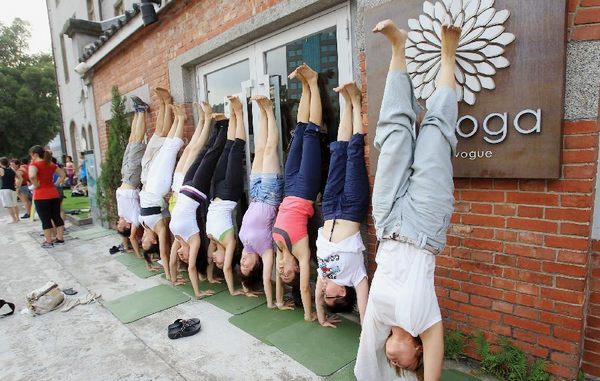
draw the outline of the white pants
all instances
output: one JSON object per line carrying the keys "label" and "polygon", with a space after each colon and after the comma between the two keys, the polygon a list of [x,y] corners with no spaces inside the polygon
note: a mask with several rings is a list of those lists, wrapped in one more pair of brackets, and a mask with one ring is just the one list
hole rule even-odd
{"label": "white pants", "polygon": [[142,168],[141,177],[141,183],[144,184],[146,183],[147,176],[152,163],[163,145],[167,137],[163,137],[153,134],[146,147],[141,163]]}
{"label": "white pants", "polygon": [[176,137],[165,139],[164,143],[155,157],[151,162],[144,187],[144,190],[157,196],[164,197],[170,190],[174,171],[177,159],[177,155],[184,143],[182,139]]}

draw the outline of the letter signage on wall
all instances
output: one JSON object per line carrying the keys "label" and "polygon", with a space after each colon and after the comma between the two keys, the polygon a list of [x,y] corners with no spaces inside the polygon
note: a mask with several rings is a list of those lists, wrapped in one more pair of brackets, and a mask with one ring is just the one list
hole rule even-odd
{"label": "letter signage on wall", "polygon": [[[423,105],[435,90],[435,81],[440,69],[440,54],[441,24],[451,22],[463,28],[457,55],[456,79],[459,102],[459,117],[456,127],[458,146],[453,159],[455,177],[524,178],[558,178],[560,174],[561,138],[565,73],[566,21],[566,0],[395,0],[365,12],[365,30],[370,30],[378,21],[389,18],[409,32],[406,50],[407,64],[415,89],[415,95]],[[373,142],[391,52],[384,36],[367,33],[366,61],[370,138]],[[371,150],[371,169],[376,168],[376,150]]]}

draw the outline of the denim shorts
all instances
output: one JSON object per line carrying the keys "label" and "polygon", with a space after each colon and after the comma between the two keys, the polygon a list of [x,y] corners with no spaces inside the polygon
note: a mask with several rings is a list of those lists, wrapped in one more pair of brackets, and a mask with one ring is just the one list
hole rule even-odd
{"label": "denim shorts", "polygon": [[364,221],[368,212],[370,196],[370,189],[364,154],[364,135],[355,133],[349,141],[337,141],[330,144],[331,156],[329,173],[322,201],[323,215],[325,220],[342,219],[360,223]]}
{"label": "denim shorts", "polygon": [[264,173],[262,174],[253,174],[250,178],[250,197],[252,202],[262,202],[273,206],[278,207],[282,200],[283,196],[284,179],[280,174],[270,173]]}

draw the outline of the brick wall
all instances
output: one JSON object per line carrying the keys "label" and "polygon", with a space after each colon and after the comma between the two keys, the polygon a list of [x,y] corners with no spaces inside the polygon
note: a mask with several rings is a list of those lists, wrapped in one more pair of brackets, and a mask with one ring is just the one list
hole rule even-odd
{"label": "brick wall", "polygon": [[[224,0],[204,1],[177,1],[165,12],[159,15],[160,22],[143,28],[116,49],[93,69],[93,88],[96,105],[96,116],[101,115],[100,106],[110,101],[111,87],[118,84],[120,92],[124,94],[146,84],[152,89],[156,87],[169,88],[168,62],[193,47],[213,37],[279,2],[281,0],[252,0],[239,2]],[[99,138],[102,155],[104,157],[108,143],[108,127],[104,120],[98,120]],[[153,133],[158,104],[155,99],[152,99],[150,112],[146,120],[148,134]],[[191,136],[192,128],[191,108],[188,107],[188,120],[186,124],[186,136]]]}
{"label": "brick wall", "polygon": [[[598,148],[599,125],[595,119],[564,122],[561,178],[557,180],[512,180],[456,179],[456,208],[446,250],[439,256],[436,284],[447,328],[459,327],[466,332],[483,329],[493,341],[496,333],[506,336],[528,353],[549,360],[548,370],[560,378],[574,379],[583,355],[585,372],[600,377],[600,280],[589,281],[590,273],[598,279],[600,275],[600,243],[595,243],[594,260],[590,260],[590,238]],[[143,29],[118,48],[94,69],[94,95],[96,102],[96,115],[100,115],[99,107],[110,100],[110,87],[116,83],[123,94],[145,84],[151,87],[169,87],[167,61],[278,2],[279,0],[234,2],[222,0],[205,8],[206,1],[183,1],[175,3],[170,10],[160,15],[160,22]],[[600,0],[569,0],[569,37],[571,41],[600,39]],[[367,125],[365,52],[359,52],[359,66],[363,95],[363,124]],[[376,246],[372,220],[368,220],[369,272],[375,269],[374,257]],[[104,121],[98,120],[102,153],[106,151],[108,132]],[[155,108],[147,118],[148,133],[154,130]],[[191,117],[187,124],[189,134],[192,128]],[[468,353],[476,357],[471,347]]]}
{"label": "brick wall", "polygon": [[585,332],[583,362],[582,370],[588,374],[600,377],[600,241],[595,240],[592,244],[591,269],[590,273],[591,277],[589,285],[589,300],[587,322]]}

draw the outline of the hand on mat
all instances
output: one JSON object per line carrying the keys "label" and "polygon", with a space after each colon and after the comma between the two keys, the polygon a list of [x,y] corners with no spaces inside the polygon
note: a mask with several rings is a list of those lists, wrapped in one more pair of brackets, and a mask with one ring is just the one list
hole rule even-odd
{"label": "hand on mat", "polygon": [[273,305],[268,308],[277,308],[280,310],[294,310],[295,305],[293,301],[287,300],[289,301],[287,301],[283,303],[276,303]]}
{"label": "hand on mat", "polygon": [[187,281],[183,278],[176,278],[178,279],[174,282],[173,283],[174,286],[183,285],[187,283]]}
{"label": "hand on mat", "polygon": [[313,321],[317,320],[317,316],[316,312],[311,312],[309,316],[307,317],[305,314],[304,320],[307,321]]}
{"label": "hand on mat", "polygon": [[258,296],[263,294],[263,292],[257,291],[245,291],[245,295],[248,297],[253,297],[257,298]]}
{"label": "hand on mat", "polygon": [[197,299],[201,299],[208,296],[214,295],[215,291],[213,290],[204,290],[206,291],[201,291],[197,294],[195,294],[195,298]]}
{"label": "hand on mat", "polygon": [[223,279],[224,278],[215,277],[213,278],[208,278],[208,282],[212,284],[218,284],[222,283]]}
{"label": "hand on mat", "polygon": [[327,327],[336,328],[336,324],[341,322],[341,319],[336,315],[329,315],[331,316],[327,316],[324,322],[320,323],[322,325],[320,326]]}
{"label": "hand on mat", "polygon": [[243,295],[247,294],[241,289],[236,289],[238,290],[234,290],[231,294],[231,296]]}

